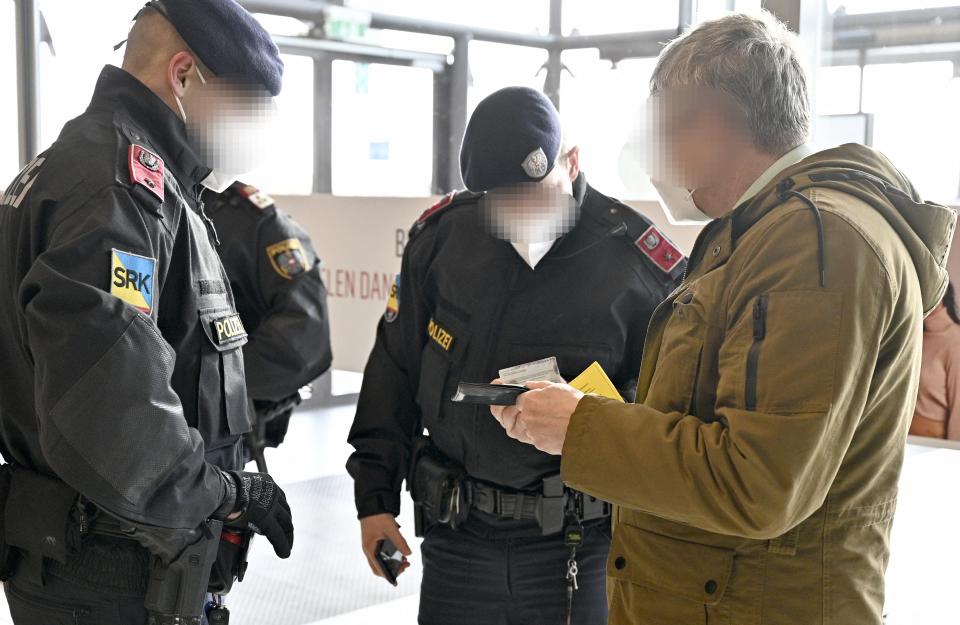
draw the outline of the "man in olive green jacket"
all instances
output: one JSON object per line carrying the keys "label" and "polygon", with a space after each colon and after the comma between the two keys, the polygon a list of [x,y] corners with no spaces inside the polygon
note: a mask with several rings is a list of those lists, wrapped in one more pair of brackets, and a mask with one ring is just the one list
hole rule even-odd
{"label": "man in olive green jacket", "polygon": [[956,221],[953,210],[921,201],[908,180],[880,153],[854,143],[817,153],[803,145],[810,124],[804,75],[786,29],[771,18],[735,15],[704,23],[666,48],[653,75],[655,139],[671,170],[654,180],[673,217],[691,219],[698,210],[713,218],[694,245],[685,282],[655,312],[649,327],[635,405],[582,394],[565,385],[534,383],[513,408],[493,410],[510,435],[562,456],[562,474],[567,485],[616,504],[613,540],[608,563],[610,622],[651,625],[880,625],[884,594],[884,577],[905,441],[917,392],[923,316],[939,302],[948,283],[944,267]]}

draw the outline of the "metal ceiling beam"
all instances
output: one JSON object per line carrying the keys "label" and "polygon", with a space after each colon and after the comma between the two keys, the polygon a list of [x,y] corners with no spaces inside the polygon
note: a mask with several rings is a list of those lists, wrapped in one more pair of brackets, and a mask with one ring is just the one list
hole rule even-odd
{"label": "metal ceiling beam", "polygon": [[274,35],[273,38],[281,52],[302,55],[333,54],[341,58],[347,57],[352,60],[371,61],[428,68],[436,72],[444,71],[448,63],[448,55],[402,50],[357,43],[307,37]]}
{"label": "metal ceiling beam", "polygon": [[[548,47],[554,42],[552,37],[544,35],[517,33],[475,27],[380,13],[370,13],[370,28],[393,30],[451,37],[468,36],[476,40],[515,45],[538,47]],[[309,0],[241,0],[240,4],[253,13],[263,13],[286,16],[308,21],[322,22],[329,3]]]}
{"label": "metal ceiling beam", "polygon": [[[543,91],[559,111],[560,108],[561,77],[563,69],[562,52],[559,48],[551,47],[548,51],[548,57],[544,66],[546,70]],[[562,0],[550,0],[549,13],[549,31],[551,36],[556,37],[562,36]]]}
{"label": "metal ceiling beam", "polygon": [[19,157],[20,167],[24,167],[37,155],[40,132],[38,72],[41,19],[36,0],[15,0],[16,39],[17,57],[17,92],[19,124]]}
{"label": "metal ceiling beam", "polygon": [[[556,50],[598,48],[603,59],[618,60],[625,58],[657,56],[664,43],[678,35],[678,29],[593,35],[564,36],[560,33],[538,34],[522,34],[371,12],[370,27],[452,37],[467,35],[476,40]],[[843,50],[960,41],[960,7],[936,8],[877,13],[825,16],[833,31],[826,49]],[[328,2],[309,0],[240,0],[250,11],[282,15],[312,21],[322,21]],[[766,5],[793,5],[796,0],[766,0]],[[681,4],[681,21],[690,9],[688,0]]]}

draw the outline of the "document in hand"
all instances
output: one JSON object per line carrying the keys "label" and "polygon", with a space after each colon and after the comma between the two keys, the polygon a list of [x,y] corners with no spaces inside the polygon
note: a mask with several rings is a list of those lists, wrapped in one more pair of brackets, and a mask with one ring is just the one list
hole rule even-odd
{"label": "document in hand", "polygon": [[590,366],[573,380],[569,382],[569,385],[587,394],[593,394],[623,402],[625,402],[614,385],[598,362],[593,362]]}

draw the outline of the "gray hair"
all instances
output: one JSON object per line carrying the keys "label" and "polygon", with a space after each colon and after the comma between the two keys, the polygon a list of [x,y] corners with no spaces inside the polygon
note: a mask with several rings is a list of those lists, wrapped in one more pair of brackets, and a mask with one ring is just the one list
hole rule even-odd
{"label": "gray hair", "polygon": [[703,22],[669,43],[660,54],[650,82],[651,93],[655,94],[666,88],[694,86],[715,88],[732,96],[746,115],[747,123],[755,145],[768,153],[779,155],[806,141],[809,133],[811,115],[806,76],[796,35],[770,13],[763,11],[758,15],[734,14]]}

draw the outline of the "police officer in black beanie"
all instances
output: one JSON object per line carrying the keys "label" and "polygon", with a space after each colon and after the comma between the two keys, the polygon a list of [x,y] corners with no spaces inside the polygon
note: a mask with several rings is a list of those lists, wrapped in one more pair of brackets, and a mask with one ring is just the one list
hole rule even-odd
{"label": "police officer in black beanie", "polygon": [[451,402],[459,381],[490,381],[504,368],[555,356],[561,377],[570,380],[598,361],[624,398],[633,397],[647,321],[654,308],[680,281],[686,262],[679,250],[645,218],[623,204],[592,189],[580,169],[578,148],[564,145],[557,111],[543,93],[513,86],[494,93],[480,103],[468,123],[461,150],[461,169],[468,191],[452,193],[422,215],[413,226],[397,280],[368,361],[349,442],[356,448],[346,465],[354,481],[363,550],[374,573],[381,574],[375,555],[381,540],[391,541],[408,557],[411,553],[396,523],[403,480],[412,489],[424,567],[419,617],[422,624],[574,623],[595,625],[606,621],[605,566],[610,536],[609,506],[564,487],[559,478],[560,460],[509,438],[485,406]]}
{"label": "police officer in black beanie", "polygon": [[[255,122],[280,90],[282,65],[278,51],[267,33],[235,0],[155,0],[139,13],[131,30],[122,68],[104,67],[87,110],[65,126],[56,142],[21,172],[0,199],[0,357],[0,446],[5,464],[0,471],[0,504],[5,507],[0,545],[0,572],[15,625],[66,623],[143,625],[147,620],[146,596],[153,562],[162,567],[187,553],[189,567],[210,566],[208,553],[189,559],[197,543],[220,545],[219,522],[266,535],[279,557],[289,557],[294,530],[284,494],[268,474],[242,472],[241,436],[250,429],[241,350],[247,339],[215,247],[215,235],[202,207],[205,189],[220,190],[234,168],[222,146],[230,143],[232,119]],[[201,593],[181,614],[199,614],[208,580],[199,572],[192,586],[173,593],[173,598]],[[217,112],[231,106],[229,120]]]}

